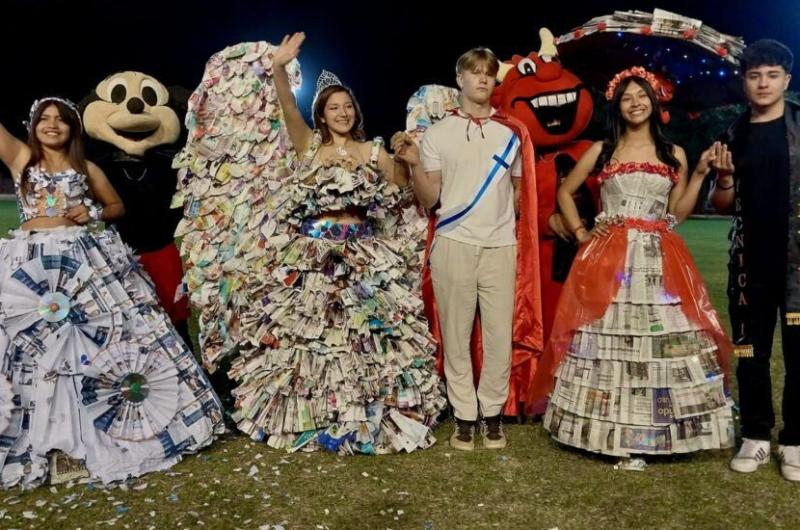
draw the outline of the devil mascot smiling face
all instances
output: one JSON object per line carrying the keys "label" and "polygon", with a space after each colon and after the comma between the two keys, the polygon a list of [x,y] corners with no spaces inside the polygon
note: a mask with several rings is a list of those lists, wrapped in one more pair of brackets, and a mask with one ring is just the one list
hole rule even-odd
{"label": "devil mascot smiling face", "polygon": [[[493,93],[492,102],[494,107],[503,109],[524,123],[528,130],[536,150],[536,174],[538,205],[539,249],[544,336],[546,341],[549,335],[562,285],[577,250],[576,244],[559,240],[549,227],[553,217],[559,216],[556,200],[557,187],[575,165],[577,161],[591,145],[590,141],[575,139],[585,130],[593,115],[593,97],[578,77],[562,66],[558,58],[553,36],[545,27],[539,33],[542,43],[541,49],[526,56],[515,55],[510,62],[502,63],[499,75],[502,81]],[[576,196],[580,214],[587,226],[591,226],[595,213],[595,201],[587,187],[583,187]]]}
{"label": "devil mascot smiling face", "polygon": [[171,166],[181,134],[181,121],[177,111],[181,97],[176,98],[176,89],[170,90],[154,77],[140,72],[126,71],[112,74],[100,82],[82,103],[83,118],[93,158],[104,171],[122,199],[126,210],[125,215],[114,223],[123,241],[131,247],[138,256],[141,264],[153,280],[159,300],[187,344],[191,348],[188,332],[188,301],[185,296],[176,301],[176,291],[181,283],[183,274],[182,262],[174,242],[174,232],[182,216],[182,209],[171,209],[170,204],[176,187],[177,173]]}

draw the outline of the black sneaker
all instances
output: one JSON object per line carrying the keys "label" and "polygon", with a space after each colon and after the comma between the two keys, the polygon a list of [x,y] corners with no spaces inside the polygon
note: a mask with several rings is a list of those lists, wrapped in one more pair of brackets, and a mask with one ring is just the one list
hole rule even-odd
{"label": "black sneaker", "polygon": [[450,438],[450,443],[451,447],[458,450],[469,451],[474,450],[474,434],[476,422],[463,420],[454,417],[455,429]]}
{"label": "black sneaker", "polygon": [[503,428],[501,415],[490,417],[483,417],[481,424],[481,430],[483,438],[483,446],[488,449],[504,449],[507,445],[507,440]]}

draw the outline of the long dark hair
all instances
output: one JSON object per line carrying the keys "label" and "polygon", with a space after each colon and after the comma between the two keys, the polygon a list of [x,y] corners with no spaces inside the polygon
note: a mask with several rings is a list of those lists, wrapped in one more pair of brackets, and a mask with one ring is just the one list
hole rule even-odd
{"label": "long dark hair", "polygon": [[76,171],[88,176],[88,171],[81,134],[82,130],[80,119],[75,110],[58,100],[44,100],[35,110],[30,122],[30,130],[26,141],[31,153],[30,159],[23,170],[20,179],[21,187],[26,190],[27,182],[27,174],[29,169],[38,165],[43,157],[43,150],[41,144],[36,135],[36,127],[44,111],[51,106],[56,107],[62,119],[70,128],[69,138],[65,147],[69,164]]}
{"label": "long dark hair", "polygon": [[680,169],[680,163],[673,153],[674,145],[664,134],[660,118],[661,114],[661,106],[651,85],[643,78],[636,76],[632,76],[620,82],[615,91],[611,102],[607,120],[607,135],[603,142],[601,151],[592,172],[599,172],[610,162],[621,138],[625,132],[627,125],[620,111],[620,104],[624,92],[631,82],[634,82],[644,89],[651,103],[652,111],[649,121],[650,134],[654,141],[658,159],[665,164],[675,170]]}
{"label": "long dark hair", "polygon": [[328,100],[333,94],[341,92],[348,94],[352,101],[355,113],[353,127],[350,132],[351,137],[357,141],[365,141],[366,135],[363,126],[363,116],[359,105],[351,89],[342,85],[333,85],[325,88],[317,95],[312,105],[313,111],[313,122],[316,129],[320,131],[323,145],[331,142],[332,136],[329,128],[327,124],[323,122],[324,116],[324,110]]}

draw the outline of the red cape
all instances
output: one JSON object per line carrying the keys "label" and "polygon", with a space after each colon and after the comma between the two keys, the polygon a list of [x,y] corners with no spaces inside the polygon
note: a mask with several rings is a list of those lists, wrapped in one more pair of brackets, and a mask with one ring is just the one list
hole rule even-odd
{"label": "red cape", "polygon": [[[527,399],[529,388],[536,370],[538,359],[544,350],[540,282],[539,259],[539,237],[537,211],[537,196],[534,149],[527,129],[522,122],[499,109],[491,118],[510,128],[521,140],[522,176],[520,186],[519,215],[516,227],[517,245],[515,306],[514,312],[512,365],[508,396],[503,414],[515,416],[524,412],[519,403]],[[441,376],[444,376],[442,338],[429,265],[429,256],[434,235],[436,218],[435,213],[431,213],[428,232],[422,280],[422,291],[425,308],[431,331],[438,344],[436,356],[437,368]],[[480,320],[478,315],[473,331],[472,342],[473,375],[477,384],[482,366],[482,336],[480,330]]]}

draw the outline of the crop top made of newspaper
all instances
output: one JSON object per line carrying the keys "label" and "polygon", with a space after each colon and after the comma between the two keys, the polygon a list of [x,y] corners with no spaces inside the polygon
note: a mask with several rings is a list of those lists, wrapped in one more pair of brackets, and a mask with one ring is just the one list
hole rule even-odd
{"label": "crop top made of newspaper", "polygon": [[19,181],[15,181],[15,189],[19,204],[20,222],[24,223],[32,219],[44,217],[64,217],[71,208],[82,204],[87,206],[90,210],[90,214],[99,210],[97,203],[88,196],[89,189],[86,176],[72,168],[50,174],[38,166],[33,166],[27,169],[27,181],[24,191]]}

